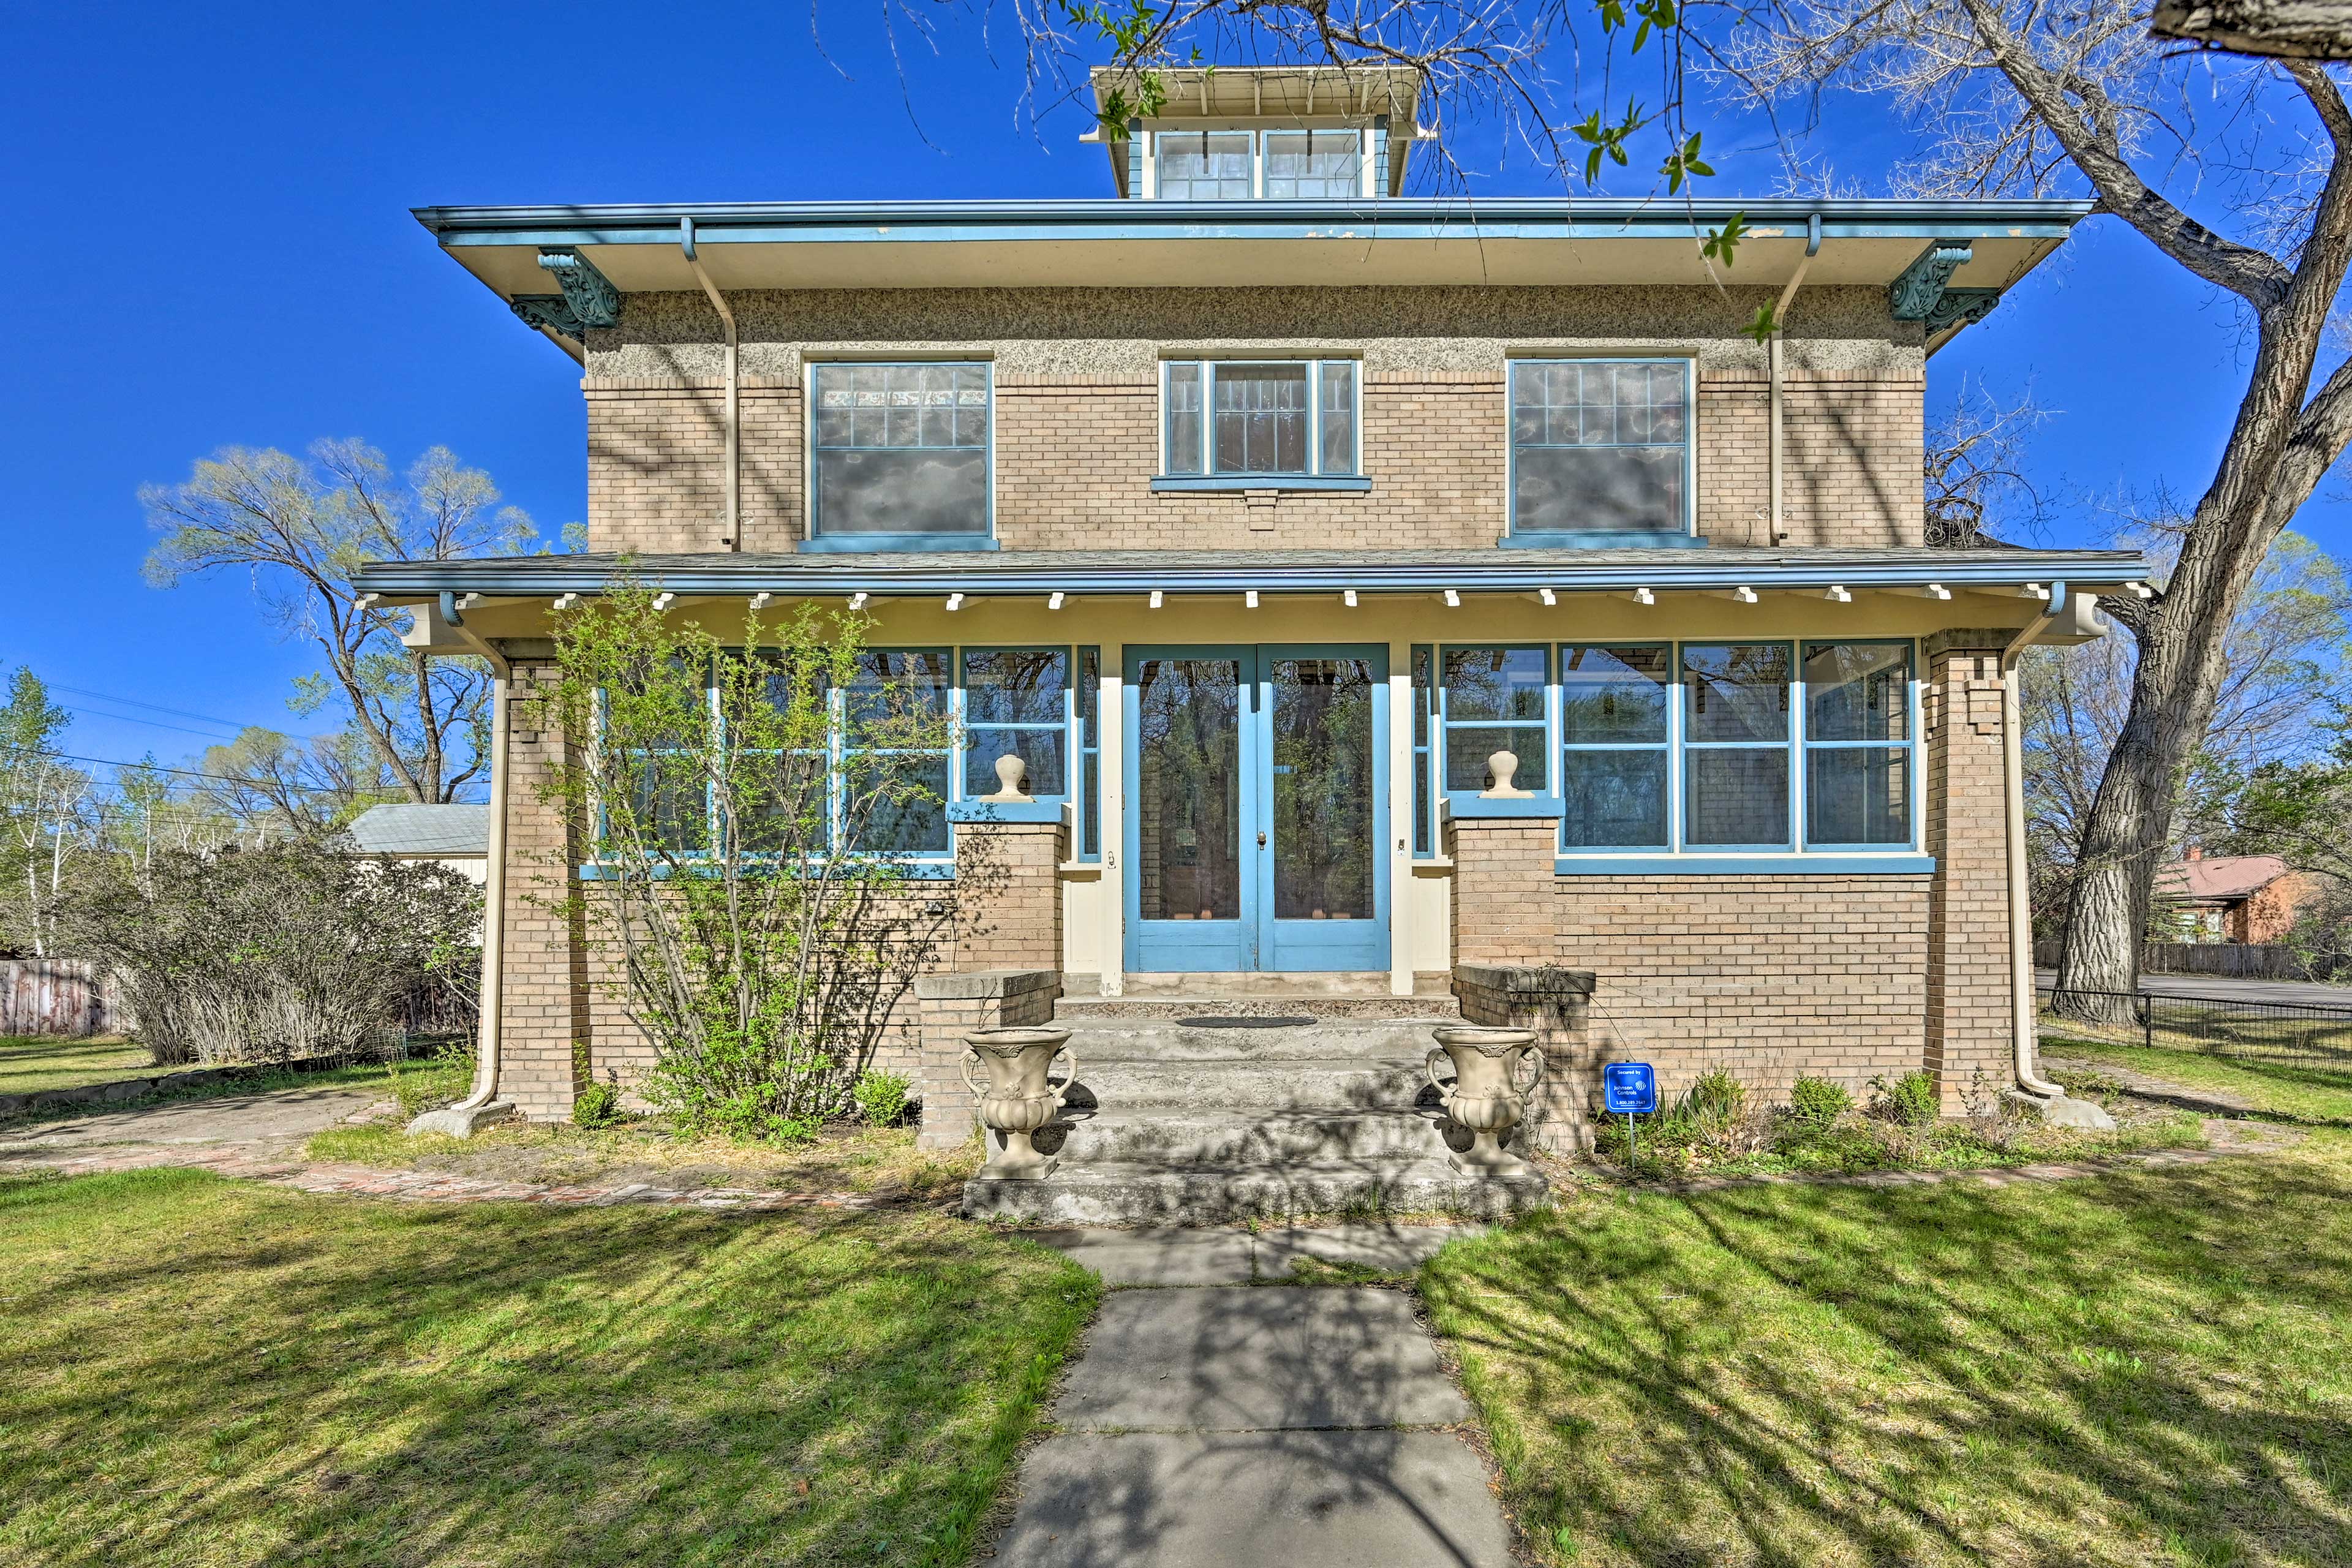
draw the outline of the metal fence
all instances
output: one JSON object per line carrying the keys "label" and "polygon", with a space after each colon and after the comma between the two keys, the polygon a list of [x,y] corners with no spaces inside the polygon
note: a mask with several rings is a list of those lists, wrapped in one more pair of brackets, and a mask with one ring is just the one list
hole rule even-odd
{"label": "metal fence", "polygon": [[2063,993],[2044,986],[2040,993],[2040,1016],[2044,1031],[2094,1041],[2200,1052],[2258,1064],[2352,1074],[2352,1005],[2327,1005],[2153,994],[2071,990]]}

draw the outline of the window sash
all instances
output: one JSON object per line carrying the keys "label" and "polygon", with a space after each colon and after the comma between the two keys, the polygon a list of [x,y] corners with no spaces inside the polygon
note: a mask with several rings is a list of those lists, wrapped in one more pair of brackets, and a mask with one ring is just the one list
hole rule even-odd
{"label": "window sash", "polygon": [[[1806,848],[1868,852],[1909,847],[1920,842],[1924,763],[1916,650],[1908,639],[1809,639],[1798,648],[1802,700],[1799,708],[1803,803],[1801,821]],[[1848,737],[1842,724],[1830,730],[1834,738],[1816,737],[1824,718],[1844,718],[1832,711],[1828,694],[1892,675],[1879,713],[1880,733]],[[1856,680],[1818,683],[1801,680],[1817,655],[1837,647],[1888,650],[1896,656],[1890,672],[1883,664]],[[1840,763],[1854,767],[1853,780],[1861,795],[1840,798],[1822,793],[1837,779]],[[1860,837],[1833,830],[1841,823],[1865,826]],[[1874,777],[1869,763],[1873,753],[1880,760]],[[1873,837],[1870,827],[1885,830]]]}
{"label": "window sash", "polygon": [[[1570,852],[1671,850],[1676,838],[1675,817],[1680,793],[1675,779],[1679,693],[1672,643],[1631,641],[1559,645],[1557,655],[1561,742],[1559,795],[1565,799],[1560,843]],[[1614,655],[1636,653],[1655,655],[1662,679],[1653,684],[1660,708],[1655,737],[1636,734],[1601,740],[1570,738],[1570,666],[1592,652],[1609,655],[1619,668],[1631,668]],[[1578,800],[1570,794],[1571,779],[1588,767],[1603,773],[1603,763],[1623,764],[1653,759],[1657,776],[1654,832],[1641,836],[1603,833],[1591,810],[1580,813]],[[1591,683],[1643,690],[1633,679]]]}
{"label": "window sash", "polygon": [[[1448,645],[1439,647],[1436,667],[1438,687],[1436,732],[1440,744],[1434,757],[1439,795],[1447,798],[1478,795],[1492,783],[1485,760],[1496,750],[1510,750],[1518,759],[1513,786],[1538,794],[1551,793],[1550,738],[1557,702],[1557,674],[1551,644]],[[1528,689],[1507,679],[1501,685],[1506,703],[1498,714],[1477,711],[1467,717],[1459,714],[1454,691],[1470,684],[1451,679],[1456,656],[1537,654],[1542,662],[1537,711],[1528,714],[1520,707]]]}
{"label": "window sash", "polygon": [[[1691,362],[1683,359],[1529,358],[1510,361],[1506,394],[1509,444],[1507,502],[1510,532],[1538,534],[1632,531],[1687,533],[1691,530],[1694,499]],[[1620,370],[1642,372],[1638,401],[1619,396],[1631,390]],[[1592,493],[1612,485],[1622,492],[1614,497]],[[1662,402],[1659,392],[1669,385],[1674,396]],[[1603,371],[1607,377],[1606,399],[1599,390]],[[1548,515],[1535,515],[1540,505],[1556,508]]]}
{"label": "window sash", "polygon": [[[806,497],[813,537],[855,538],[892,534],[985,536],[993,531],[993,368],[988,361],[824,361],[809,365]],[[949,503],[917,510],[919,497],[943,488],[956,492]],[[895,504],[883,493],[895,486],[903,495]]]}
{"label": "window sash", "polygon": [[[1351,359],[1171,360],[1161,363],[1160,474],[1167,477],[1211,477],[1232,479],[1359,476],[1360,469],[1360,368]],[[1243,381],[1238,372],[1304,368],[1297,407],[1252,408],[1237,403],[1221,405],[1222,390]],[[1255,461],[1230,462],[1226,454],[1238,448],[1247,458],[1287,444],[1271,427],[1291,414],[1297,416],[1296,461],[1267,466]],[[1291,377],[1260,383],[1265,385],[1290,384]]]}

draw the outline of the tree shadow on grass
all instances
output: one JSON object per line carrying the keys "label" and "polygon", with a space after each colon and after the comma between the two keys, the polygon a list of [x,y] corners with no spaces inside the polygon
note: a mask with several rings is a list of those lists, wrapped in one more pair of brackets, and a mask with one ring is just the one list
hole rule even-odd
{"label": "tree shadow on grass", "polygon": [[15,1381],[0,1425],[33,1441],[0,1468],[0,1554],[73,1566],[165,1555],[197,1563],[933,1563],[961,1560],[1095,1294],[1090,1276],[1028,1244],[935,1216],[397,1205],[285,1194],[173,1172],[111,1194],[61,1182],[9,1195],[0,1223],[49,1253],[37,1310],[1,1336]]}
{"label": "tree shadow on grass", "polygon": [[2053,1186],[1745,1189],[1569,1210],[1447,1254],[1429,1272],[1428,1292],[1440,1329],[1462,1341],[1527,1520],[1643,1563],[2047,1563],[2352,1561],[2352,1427],[2345,1420],[2341,1371],[2352,1307],[2352,1188],[2323,1166],[2284,1161],[2122,1175]]}

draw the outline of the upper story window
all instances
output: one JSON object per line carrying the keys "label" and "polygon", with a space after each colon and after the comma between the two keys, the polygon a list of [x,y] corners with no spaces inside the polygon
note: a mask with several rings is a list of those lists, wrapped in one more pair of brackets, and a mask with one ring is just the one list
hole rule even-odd
{"label": "upper story window", "polygon": [[[1366,185],[1368,164],[1376,165],[1385,134],[1351,130],[1319,130],[1160,132],[1151,138],[1156,172],[1150,195],[1168,201],[1349,201],[1377,194]],[[1368,140],[1376,156],[1367,159]]]}
{"label": "upper story window", "polygon": [[1689,531],[1689,364],[1684,361],[1518,360],[1510,364],[1510,525],[1513,534],[1682,534]]}
{"label": "upper story window", "polygon": [[1359,471],[1357,367],[1351,360],[1263,362],[1169,361],[1164,367],[1164,473],[1172,476],[1354,476]]}
{"label": "upper story window", "polygon": [[884,543],[891,537],[988,536],[991,526],[991,380],[987,363],[815,363],[811,371],[813,536]]}

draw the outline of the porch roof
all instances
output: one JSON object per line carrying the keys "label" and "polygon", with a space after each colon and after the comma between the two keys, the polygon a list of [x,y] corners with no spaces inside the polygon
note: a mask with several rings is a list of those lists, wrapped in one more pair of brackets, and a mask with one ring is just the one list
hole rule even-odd
{"label": "porch roof", "polygon": [[1782,549],[1731,546],[1703,549],[1497,550],[1489,548],[1411,551],[1277,550],[814,553],[574,554],[366,563],[355,585],[392,605],[415,604],[446,594],[525,598],[597,594],[626,575],[681,596],[950,594],[1234,595],[1244,592],[1388,594],[1684,591],[1828,592],[1833,588],[1920,592],[2011,591],[2030,596],[2059,581],[2082,593],[2124,592],[2148,574],[2148,561],[2137,552],[1945,548]]}

